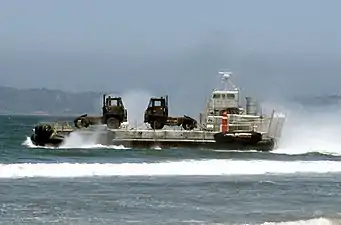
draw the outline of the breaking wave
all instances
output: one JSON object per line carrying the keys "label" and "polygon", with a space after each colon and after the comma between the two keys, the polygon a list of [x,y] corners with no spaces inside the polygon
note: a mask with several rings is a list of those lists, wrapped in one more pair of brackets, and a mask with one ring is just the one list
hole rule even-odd
{"label": "breaking wave", "polygon": [[261,225],[339,225],[341,224],[341,220],[339,219],[318,218],[317,218],[313,218],[315,219],[303,220],[294,221],[280,222],[266,222]]}
{"label": "breaking wave", "polygon": [[251,160],[232,160],[214,159],[212,160],[189,160],[168,162],[146,163],[55,163],[31,163],[9,164],[0,164],[0,178],[44,177],[49,177],[54,178],[106,176],[184,176],[188,175],[197,176],[203,175],[210,176],[221,175],[219,176],[242,175],[283,174],[308,173],[341,173],[341,162],[335,161],[285,161]]}

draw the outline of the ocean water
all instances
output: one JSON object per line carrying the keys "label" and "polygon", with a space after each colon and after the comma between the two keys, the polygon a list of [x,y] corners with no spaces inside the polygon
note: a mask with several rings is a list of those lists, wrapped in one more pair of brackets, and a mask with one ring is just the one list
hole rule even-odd
{"label": "ocean water", "polygon": [[271,153],[227,151],[192,150],[186,149],[128,149],[121,146],[99,146],[91,138],[86,140],[76,134],[70,137],[60,149],[35,147],[28,139],[34,124],[48,119],[36,117],[2,116],[0,121],[0,224],[178,224],[324,224],[341,224],[341,141],[339,137],[341,126],[335,122],[317,124],[317,120],[310,120],[286,128],[280,148]]}

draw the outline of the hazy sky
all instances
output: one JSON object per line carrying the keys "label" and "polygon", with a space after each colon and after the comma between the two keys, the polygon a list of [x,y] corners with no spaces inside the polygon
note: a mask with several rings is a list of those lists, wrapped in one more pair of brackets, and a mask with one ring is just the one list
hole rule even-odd
{"label": "hazy sky", "polygon": [[248,93],[263,97],[271,96],[290,96],[296,94],[315,94],[338,93],[341,80],[341,32],[338,25],[341,20],[341,1],[287,0],[283,1],[265,0],[220,0],[208,1],[198,0],[174,1],[146,0],[142,1],[86,0],[60,0],[56,1],[36,0],[0,0],[0,74],[1,84],[23,88],[40,87],[79,91],[94,90],[117,91],[121,92],[138,88],[149,91],[155,95],[170,94],[174,100],[186,105],[184,98],[202,97],[211,91],[212,87],[218,83],[218,70],[229,70],[235,73],[234,81]]}

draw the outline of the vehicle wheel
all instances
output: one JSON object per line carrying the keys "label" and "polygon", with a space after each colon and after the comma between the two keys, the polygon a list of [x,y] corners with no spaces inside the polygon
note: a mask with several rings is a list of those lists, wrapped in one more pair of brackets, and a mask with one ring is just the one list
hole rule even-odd
{"label": "vehicle wheel", "polygon": [[78,129],[82,127],[81,120],[82,119],[78,119],[78,118],[74,120],[74,124],[77,129],[78,127]]}
{"label": "vehicle wheel", "polygon": [[107,127],[111,129],[118,129],[120,125],[120,123],[118,119],[112,117],[113,118],[109,118],[107,121]]}
{"label": "vehicle wheel", "polygon": [[152,121],[150,124],[152,128],[152,129],[157,130],[158,129],[162,129],[164,127],[164,123],[163,123],[159,121],[155,120],[156,121]]}
{"label": "vehicle wheel", "polygon": [[185,121],[182,123],[182,127],[186,130],[193,130],[194,128],[195,127],[193,122],[191,121]]}
{"label": "vehicle wheel", "polygon": [[85,128],[89,127],[90,123],[87,118],[83,117],[76,119],[75,122],[75,126],[80,129],[81,128]]}

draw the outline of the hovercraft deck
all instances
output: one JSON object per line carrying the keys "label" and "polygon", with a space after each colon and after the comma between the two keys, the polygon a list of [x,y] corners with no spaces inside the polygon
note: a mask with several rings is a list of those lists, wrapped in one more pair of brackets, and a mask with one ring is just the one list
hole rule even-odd
{"label": "hovercraft deck", "polygon": [[[107,129],[99,133],[98,137],[97,144],[108,145],[122,145],[129,148],[144,149],[159,147],[162,148],[177,148],[208,149],[231,150],[245,150],[272,151],[276,144],[272,138],[265,137],[261,137],[255,141],[249,141],[252,134],[250,133],[230,134],[230,136],[226,137],[221,133],[209,131],[194,130],[190,131],[182,130],[149,130],[145,129],[139,130],[117,129]],[[63,139],[69,135],[72,131],[67,131],[69,132],[58,133],[58,135],[53,135],[49,138],[43,138],[45,139],[38,138],[33,134],[31,137],[32,142],[36,145],[41,146],[51,146],[58,147],[63,143]],[[96,131],[84,129],[76,131],[83,137],[91,136]],[[240,138],[242,134],[245,138]]]}

